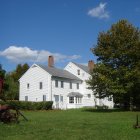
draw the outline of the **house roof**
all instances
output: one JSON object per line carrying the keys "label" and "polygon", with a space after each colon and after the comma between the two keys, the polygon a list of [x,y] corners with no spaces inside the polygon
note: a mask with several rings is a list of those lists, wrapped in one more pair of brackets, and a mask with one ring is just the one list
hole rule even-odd
{"label": "house roof", "polygon": [[38,66],[45,70],[46,71],[50,74],[55,77],[59,77],[68,79],[81,81],[81,79],[80,79],[74,75],[67,71],[62,69],[60,69],[53,67],[44,66],[39,64]]}
{"label": "house roof", "polygon": [[86,72],[90,74],[88,66],[82,65],[83,64],[78,64],[74,62],[71,63],[73,63],[78,67],[85,71]]}
{"label": "house roof", "polygon": [[83,95],[81,93],[77,92],[71,92],[66,96],[71,97],[83,97]]}

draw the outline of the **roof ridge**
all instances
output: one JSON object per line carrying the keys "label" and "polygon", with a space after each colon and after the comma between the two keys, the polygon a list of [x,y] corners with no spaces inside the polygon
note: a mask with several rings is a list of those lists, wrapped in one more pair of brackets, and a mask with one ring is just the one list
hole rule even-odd
{"label": "roof ridge", "polygon": [[52,68],[61,70],[65,70],[60,68],[55,67],[51,67],[46,65],[38,64],[36,65],[41,66],[45,68]]}
{"label": "roof ridge", "polygon": [[72,63],[80,65],[87,67],[89,66],[79,63],[73,62]]}

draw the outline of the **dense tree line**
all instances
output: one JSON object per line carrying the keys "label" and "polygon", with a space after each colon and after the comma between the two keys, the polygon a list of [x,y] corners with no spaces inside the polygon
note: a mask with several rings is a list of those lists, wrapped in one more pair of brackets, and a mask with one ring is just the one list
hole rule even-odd
{"label": "dense tree line", "polygon": [[2,65],[0,65],[0,95],[1,95],[0,99],[18,100],[19,98],[19,83],[18,81],[21,76],[28,70],[29,66],[29,65],[25,63],[25,64],[22,65],[20,64],[17,65],[16,70],[12,71],[13,72],[6,73],[6,72],[2,67]]}
{"label": "dense tree line", "polygon": [[94,55],[97,56],[97,63],[92,73],[92,77],[88,82],[89,86],[93,91],[94,89],[94,94],[100,98],[108,97],[113,96],[115,104],[119,104],[123,107],[127,107],[127,108],[133,109],[134,105],[136,107],[140,107],[140,32],[139,28],[135,27],[126,20],[121,20],[115,24],[112,25],[110,29],[106,32],[101,32],[98,37],[97,44],[94,48],[91,49]]}

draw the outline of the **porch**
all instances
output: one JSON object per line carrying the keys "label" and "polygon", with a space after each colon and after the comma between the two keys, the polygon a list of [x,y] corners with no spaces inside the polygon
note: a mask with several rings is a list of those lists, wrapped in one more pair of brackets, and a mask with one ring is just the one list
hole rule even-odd
{"label": "porch", "polygon": [[83,95],[81,93],[77,92],[72,92],[68,94],[67,97],[67,107],[68,109],[73,108],[81,108],[82,106],[82,101]]}

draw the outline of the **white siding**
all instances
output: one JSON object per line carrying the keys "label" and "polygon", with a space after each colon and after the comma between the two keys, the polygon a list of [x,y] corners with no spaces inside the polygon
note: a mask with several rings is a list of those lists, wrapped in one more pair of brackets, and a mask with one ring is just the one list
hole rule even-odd
{"label": "white siding", "polygon": [[[25,100],[25,96],[28,96],[28,101],[42,101],[43,99],[43,95],[46,95],[46,100],[51,100],[51,84],[50,86],[51,82],[50,83],[51,79],[51,75],[49,74],[45,71],[39,67],[35,65],[33,65],[21,78],[19,81],[20,83],[20,95],[19,99],[23,101]],[[41,90],[39,87],[39,83],[42,82],[43,86],[43,87]],[[29,88],[28,90],[27,85],[29,82]],[[35,66],[37,67],[34,67]]]}
{"label": "white siding", "polygon": [[[90,75],[91,74],[86,73],[83,69],[81,69],[74,64],[74,63],[71,62],[69,63],[68,64],[64,69],[68,71],[73,74],[79,78],[84,81],[85,80],[89,79]],[[78,75],[77,70],[80,70],[80,75]]]}
{"label": "white siding", "polygon": [[[86,84],[86,80],[88,80],[90,76],[90,74],[86,73],[86,72],[75,65],[74,63],[70,62],[65,68],[65,69],[76,76],[82,80],[80,81],[72,80],[64,78],[54,77],[51,75],[46,71],[35,64],[33,64],[27,72],[21,77],[19,81],[20,83],[20,91],[19,100],[24,101],[25,101],[25,96],[28,96],[28,101],[43,101],[43,95],[46,95],[46,100],[49,101],[53,101],[53,107],[56,108],[66,109],[69,108],[77,108],[85,106],[95,106],[95,101],[96,103],[96,105],[106,105],[110,107],[113,107],[113,101],[108,101],[108,99],[107,98],[100,100],[95,98],[95,97],[93,94],[92,90],[87,89],[88,85]],[[72,92],[78,92],[82,94],[83,95],[82,102],[83,103],[76,103],[76,98],[74,98],[75,102],[74,104],[70,104],[68,94]],[[39,83],[42,82],[43,86],[43,87],[41,90],[39,87]],[[58,80],[58,87],[55,87],[55,80]],[[62,89],[61,86],[61,81],[63,81],[64,86]],[[70,82],[72,82],[72,89],[70,89]],[[63,96],[63,102],[60,100],[61,96]],[[78,75],[77,70],[80,70],[80,75]],[[79,83],[79,89],[77,89],[77,83]],[[29,88],[27,88],[27,84],[29,84]],[[55,98],[59,101],[57,102],[56,100],[55,102]]]}
{"label": "white siding", "polygon": [[[88,89],[87,90],[88,86],[86,83],[86,79],[87,81],[90,77],[90,74],[86,72],[82,69],[78,67],[78,66],[71,62],[65,67],[65,71],[66,70],[73,74],[82,80],[83,80],[83,82],[81,86],[82,87],[80,91],[84,96],[83,99],[83,106],[95,106],[95,104],[98,105],[106,105],[110,107],[111,108],[113,108],[113,101],[107,101],[109,100],[105,98],[100,100],[93,95],[93,91]],[[80,70],[80,75],[78,75],[77,70]],[[88,94],[91,94],[91,97],[89,98],[88,99]]]}
{"label": "white siding", "polygon": [[[81,106],[95,106],[95,100],[94,100],[95,98],[92,91],[86,88],[89,86],[86,84],[86,80],[88,80],[90,76],[91,75],[87,73],[82,69],[81,69],[73,63],[71,62],[65,67],[65,71],[66,70],[73,74],[82,80],[83,80],[82,84],[81,85],[80,93],[84,94],[83,95],[83,103],[82,101],[83,105]],[[80,74],[79,76],[77,70],[80,70]],[[90,96],[92,97],[88,98],[88,94],[92,95]]]}
{"label": "white siding", "polygon": [[[54,95],[55,97],[55,95],[59,95],[59,99],[60,103],[59,101],[59,107],[65,109],[67,109],[69,105],[68,99],[67,95],[71,92],[80,92],[80,91],[82,87],[81,88],[81,83],[80,81],[76,81],[62,78],[52,78],[52,96],[53,94],[52,98],[53,96],[52,100],[54,101],[54,107],[56,106],[55,101]],[[55,87],[55,80],[58,80],[58,87]],[[60,100],[60,95],[61,96],[63,96],[63,104]],[[63,81],[64,86],[62,89],[61,86],[61,81]],[[72,82],[72,89],[70,89],[70,82]],[[79,89],[77,89],[77,85],[75,84],[79,83]]]}

